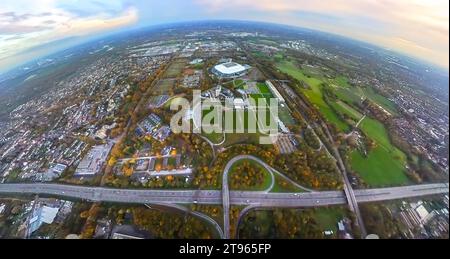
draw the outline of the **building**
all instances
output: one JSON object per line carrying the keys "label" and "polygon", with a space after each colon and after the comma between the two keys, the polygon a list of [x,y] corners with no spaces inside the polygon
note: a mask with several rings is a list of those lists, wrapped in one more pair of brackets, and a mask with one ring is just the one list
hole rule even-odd
{"label": "building", "polygon": [[203,59],[197,58],[199,59],[195,59],[190,62],[190,65],[195,65],[203,63]]}
{"label": "building", "polygon": [[117,225],[112,229],[110,239],[151,239],[152,237],[150,233],[146,231],[138,229],[138,228],[132,225]]}
{"label": "building", "polygon": [[248,66],[244,66],[229,60],[228,62],[217,65],[212,69],[212,73],[221,78],[232,78],[239,77],[245,75],[247,71],[249,68]]}
{"label": "building", "polygon": [[40,207],[33,211],[33,214],[29,224],[30,229],[30,233],[32,233],[39,229],[42,224],[44,223],[48,224],[52,224],[59,210],[59,208],[55,208],[47,206],[46,207],[45,205]]}
{"label": "building", "polygon": [[285,101],[281,94],[279,92],[273,84],[273,83],[268,80],[266,80],[266,84],[268,85],[270,90],[275,97],[277,98],[280,103],[285,103]]}
{"label": "building", "polygon": [[234,98],[234,108],[237,109],[245,109],[246,107],[244,100],[240,98],[236,98],[235,100]]}
{"label": "building", "polygon": [[112,148],[113,144],[112,142],[108,142],[107,144],[95,146],[90,150],[86,156],[82,159],[77,168],[74,174],[75,177],[92,177],[100,171],[104,164]]}

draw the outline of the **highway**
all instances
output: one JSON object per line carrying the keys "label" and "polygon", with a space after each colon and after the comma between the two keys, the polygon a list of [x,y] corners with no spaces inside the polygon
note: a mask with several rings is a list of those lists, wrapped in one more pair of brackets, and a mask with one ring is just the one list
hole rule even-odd
{"label": "highway", "polygon": [[[0,194],[37,194],[73,198],[92,201],[144,204],[150,204],[154,203],[159,204],[190,204],[194,203],[203,204],[222,204],[222,192],[218,190],[151,190],[119,189],[68,185],[32,183],[34,184],[0,184]],[[347,203],[345,195],[342,191],[320,191],[304,193],[275,193],[240,191],[229,191],[229,205],[253,205],[261,207],[312,207],[345,204]],[[356,199],[358,203],[389,200],[440,194],[449,194],[449,188],[448,183],[436,184],[416,185],[399,187],[374,189],[354,190]]]}
{"label": "highway", "polygon": [[[230,226],[229,215],[230,205],[247,206],[245,212],[257,208],[270,208],[281,207],[286,208],[315,207],[347,204],[348,200],[343,191],[320,191],[297,193],[272,193],[264,191],[230,191],[228,187],[228,177],[224,177],[224,187],[222,191],[216,190],[153,190],[121,189],[69,185],[33,183],[29,184],[0,184],[0,195],[23,194],[34,194],[73,198],[96,202],[114,202],[121,203],[165,205],[171,207],[181,208],[180,204],[198,204],[223,205],[224,213],[224,231],[220,231],[220,226],[212,219],[205,215],[195,212],[194,216],[200,217],[211,223],[217,230],[220,236],[226,239],[230,239]],[[449,183],[429,184],[386,188],[354,190],[355,199],[357,203],[391,200],[449,193]],[[235,161],[231,160],[225,168],[225,172],[229,171],[232,165],[244,157],[235,157]],[[245,214],[241,213],[240,218]]]}
{"label": "highway", "polygon": [[228,175],[230,170],[235,163],[241,160],[251,160],[261,165],[271,176],[271,185],[267,189],[259,193],[268,193],[273,187],[275,183],[275,178],[274,173],[278,174],[286,180],[294,184],[298,187],[307,191],[313,191],[297,184],[270,166],[260,159],[256,157],[249,155],[239,155],[230,160],[225,167],[224,172],[222,178],[222,199],[224,218],[224,228],[225,238],[229,239],[230,231],[230,222],[229,218],[230,202],[230,194],[228,180],[229,176]]}

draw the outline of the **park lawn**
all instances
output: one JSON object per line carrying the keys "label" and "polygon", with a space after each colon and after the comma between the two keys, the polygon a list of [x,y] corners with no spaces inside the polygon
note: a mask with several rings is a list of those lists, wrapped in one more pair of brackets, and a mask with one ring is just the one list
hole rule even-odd
{"label": "park lawn", "polygon": [[236,79],[236,81],[235,79],[233,83],[237,86],[244,84],[244,81],[241,79]]}
{"label": "park lawn", "polygon": [[408,183],[408,179],[404,172],[404,163],[400,160],[396,159],[387,151],[382,147],[377,147],[369,152],[367,159],[358,151],[353,151],[351,154],[351,161],[352,169],[356,171],[367,184],[373,187],[377,187],[401,185]]}
{"label": "park lawn", "polygon": [[333,107],[340,112],[347,115],[353,119],[358,120],[360,120],[363,116],[362,114],[350,106],[345,103],[341,101],[336,101],[338,102],[333,103]]}
{"label": "park lawn", "polygon": [[279,175],[275,174],[275,183],[271,191],[269,192],[278,193],[296,193],[303,192],[305,191],[301,189],[285,180],[281,177]]}
{"label": "park lawn", "polygon": [[220,146],[225,147],[227,147],[238,144],[259,144],[259,137],[262,135],[259,133],[245,133],[241,134],[235,133],[226,133],[226,141]]}
{"label": "park lawn", "polygon": [[360,128],[366,135],[377,143],[377,147],[370,151],[367,158],[365,158],[357,151],[352,152],[351,157],[351,164],[353,169],[358,172],[366,183],[372,186],[379,186],[398,185],[407,183],[408,179],[405,173],[406,155],[400,150],[391,144],[388,134],[383,124],[376,120],[366,117],[360,125]]}
{"label": "park lawn", "polygon": [[212,143],[217,144],[221,143],[222,142],[224,137],[222,133],[214,133],[216,132],[211,133],[207,133],[203,132],[202,135],[209,139]]}
{"label": "park lawn", "polygon": [[321,89],[318,86],[316,89],[310,90],[304,90],[304,92],[307,97],[322,114],[328,122],[332,123],[333,124],[340,130],[344,132],[346,132],[350,130],[350,128],[348,124],[341,120],[338,116],[326,102],[324,101]]}
{"label": "park lawn", "polygon": [[348,103],[357,103],[361,102],[361,98],[362,94],[360,88],[353,87],[349,88],[345,88],[339,87],[339,88],[332,89],[334,90],[334,92],[338,98],[339,99]]}
{"label": "park lawn", "polygon": [[388,133],[384,125],[380,122],[374,119],[367,117],[360,123],[360,128],[367,136],[373,140],[379,145],[386,149],[386,150],[390,152],[394,152],[397,148],[391,144],[388,134]]}
{"label": "park lawn", "polygon": [[[256,168],[261,169],[264,175],[264,180],[262,184],[260,185],[242,187],[237,190],[254,191],[263,191],[270,187],[272,180],[270,173],[262,166],[256,162],[252,160],[240,160],[232,165],[228,176],[229,178],[229,183],[231,186],[231,178],[236,174],[241,174],[241,172],[236,170],[237,167],[241,165],[245,162],[248,162],[252,167]],[[231,187],[230,185],[230,189],[232,189]]]}
{"label": "park lawn", "polygon": [[287,106],[282,107],[280,104],[279,109],[279,117],[282,122],[287,126],[294,125],[296,124],[294,119],[291,114]]}
{"label": "park lawn", "polygon": [[338,77],[334,79],[334,82],[339,86],[345,88],[351,88],[351,86],[348,81],[348,78],[344,76],[338,76]]}
{"label": "park lawn", "polygon": [[392,114],[396,115],[398,112],[395,103],[394,103],[385,97],[375,92],[375,90],[371,87],[366,87],[361,90],[365,92],[364,93],[369,99],[382,107]]}
{"label": "park lawn", "polygon": [[338,230],[337,222],[341,220],[345,217],[348,217],[348,214],[346,210],[342,207],[320,207],[322,208],[318,208],[314,209],[314,218],[319,226],[323,231],[327,230],[331,230],[336,234]]}
{"label": "park lawn", "polygon": [[186,64],[186,62],[184,61],[176,61],[171,64],[164,74],[163,78],[175,78],[179,76],[182,72]]}
{"label": "park lawn", "polygon": [[320,111],[327,121],[333,124],[340,130],[344,132],[349,131],[350,129],[349,125],[340,119],[337,115],[328,104],[324,101],[321,87],[322,81],[316,78],[307,76],[300,70],[296,68],[292,62],[284,62],[277,65],[277,67],[283,72],[289,74],[295,78],[301,80],[305,82],[309,85],[311,89],[303,89],[304,93],[311,103]]}
{"label": "park lawn", "polygon": [[284,57],[283,53],[281,52],[279,52],[274,55],[274,59],[282,60]]}
{"label": "park lawn", "polygon": [[257,83],[257,86],[260,91],[261,94],[271,94],[271,92],[268,86],[266,85],[268,84],[262,83]]}

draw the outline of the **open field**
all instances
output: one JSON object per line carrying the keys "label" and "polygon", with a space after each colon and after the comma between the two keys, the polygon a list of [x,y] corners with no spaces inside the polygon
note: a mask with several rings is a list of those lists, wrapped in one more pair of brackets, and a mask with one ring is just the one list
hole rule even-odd
{"label": "open field", "polygon": [[[408,179],[405,173],[405,169],[406,157],[404,153],[391,144],[388,134],[383,124],[374,119],[366,118],[359,127],[366,135],[377,143],[378,147],[371,151],[365,159],[357,150],[351,154],[351,162],[353,170],[359,173],[365,182],[372,186],[381,186],[407,183]],[[349,131],[349,125],[340,119],[331,108],[324,100],[322,91],[321,80],[317,78],[307,76],[291,62],[278,63],[278,68],[283,72],[287,73],[294,77],[307,83],[311,89],[302,90],[313,105],[315,105],[327,120],[337,126],[341,131]],[[386,98],[376,93],[370,88],[366,88],[354,87],[350,85],[345,77],[338,77],[332,81],[336,86],[334,90],[339,99],[352,103],[360,102],[362,95],[377,101],[376,102],[389,111],[396,108]],[[334,103],[334,108],[341,112],[346,114],[356,121],[362,117],[362,114],[350,106],[341,101]]]}
{"label": "open field", "polygon": [[257,83],[257,86],[260,91],[261,94],[271,94],[271,92],[268,86],[264,83]]}
{"label": "open field", "polygon": [[341,220],[345,217],[348,217],[348,214],[346,210],[342,207],[325,207],[323,208],[316,208],[314,211],[315,218],[319,226],[324,230],[331,230],[336,234],[338,230],[337,226],[337,222]]}
{"label": "open field", "polygon": [[284,107],[280,106],[279,109],[279,117],[280,119],[286,126],[295,125],[295,121],[294,119],[290,113],[289,109],[285,105]]}
{"label": "open field", "polygon": [[163,80],[159,80],[154,89],[152,93],[152,94],[156,95],[167,94],[169,90],[173,89],[175,85],[175,81],[170,79],[161,79]]}
{"label": "open field", "polygon": [[316,78],[307,76],[291,62],[282,62],[284,63],[279,63],[277,67],[283,72],[289,74],[297,79],[305,82],[309,85],[311,89],[304,89],[303,91],[311,103],[320,111],[327,121],[335,125],[340,130],[345,132],[350,129],[349,125],[342,121],[326,102],[324,101],[321,87],[322,81]]}
{"label": "open field", "polygon": [[303,190],[293,185],[279,176],[280,175],[275,174],[275,183],[271,191],[271,192],[278,193],[286,193],[299,192],[303,192]]}
{"label": "open field", "polygon": [[172,63],[164,74],[163,78],[176,78],[182,73],[184,68],[186,65],[186,61],[182,60],[179,60]]}
{"label": "open field", "polygon": [[351,163],[353,170],[357,171],[364,181],[371,186],[375,187],[388,186],[400,185],[408,183],[408,179],[404,172],[404,167],[403,162],[392,157],[392,154],[381,147],[377,147],[369,153],[368,157],[364,158],[358,151],[353,151],[351,154]]}
{"label": "open field", "polygon": [[341,101],[338,101],[334,103],[333,107],[340,112],[347,115],[353,119],[358,120],[360,120],[363,116],[362,114],[350,106],[345,103]]}
{"label": "open field", "polygon": [[215,144],[218,144],[222,142],[224,138],[224,135],[221,133],[216,133],[212,132],[214,133],[202,133],[202,135],[209,139],[209,140]]}
{"label": "open field", "polygon": [[398,112],[396,107],[394,103],[385,97],[375,92],[375,90],[371,87],[365,87],[367,88],[363,88],[364,93],[367,98],[381,106],[383,108],[390,112],[392,114],[397,114]]}
{"label": "open field", "polygon": [[359,152],[355,151],[351,154],[351,164],[353,169],[358,172],[366,183],[374,187],[383,186],[404,184],[408,182],[408,178],[405,174],[406,155],[396,147],[392,145],[389,139],[388,134],[383,124],[371,118],[366,118],[360,125],[361,130],[370,138],[376,142],[377,146],[375,149],[370,151],[367,158],[364,158]]}

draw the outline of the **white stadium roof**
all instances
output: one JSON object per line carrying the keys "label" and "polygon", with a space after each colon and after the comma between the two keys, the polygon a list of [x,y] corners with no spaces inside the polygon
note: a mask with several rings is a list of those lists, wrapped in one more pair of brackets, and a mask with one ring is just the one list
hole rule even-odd
{"label": "white stadium roof", "polygon": [[246,67],[234,62],[230,62],[221,64],[215,66],[215,69],[219,72],[223,74],[232,74],[241,73],[245,71],[246,71]]}

